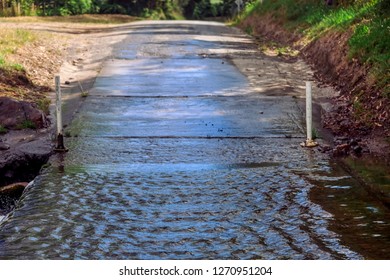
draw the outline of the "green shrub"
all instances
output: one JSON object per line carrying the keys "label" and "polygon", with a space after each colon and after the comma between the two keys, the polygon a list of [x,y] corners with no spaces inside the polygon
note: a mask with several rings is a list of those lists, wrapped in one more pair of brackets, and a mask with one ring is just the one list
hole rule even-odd
{"label": "green shrub", "polygon": [[49,106],[50,108],[51,100],[48,98],[42,98],[37,101],[37,105],[40,110],[44,112],[44,114],[49,115],[50,111]]}
{"label": "green shrub", "polygon": [[118,4],[106,4],[102,6],[100,10],[100,13],[105,14],[127,14],[127,10],[122,6]]}
{"label": "green shrub", "polygon": [[0,126],[0,134],[6,134],[8,131],[6,128],[1,125]]}
{"label": "green shrub", "polygon": [[0,67],[4,67],[6,63],[6,62],[3,56],[0,55]]}
{"label": "green shrub", "polygon": [[27,120],[22,121],[18,126],[17,128],[20,129],[36,129],[36,126],[34,122],[30,120],[27,119]]}

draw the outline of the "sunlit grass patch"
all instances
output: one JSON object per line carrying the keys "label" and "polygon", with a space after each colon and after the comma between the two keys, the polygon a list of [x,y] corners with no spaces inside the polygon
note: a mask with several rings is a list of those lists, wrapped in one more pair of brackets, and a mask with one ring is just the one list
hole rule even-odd
{"label": "sunlit grass patch", "polygon": [[32,41],[36,39],[36,35],[32,32],[27,30],[21,29],[0,29],[0,55],[4,56],[8,54],[13,53],[20,47],[27,43]]}
{"label": "sunlit grass patch", "polygon": [[11,63],[7,60],[7,56],[15,54],[18,49],[22,47],[26,44],[32,42],[37,39],[36,34],[30,31],[22,29],[0,29],[0,67],[4,69],[8,69],[20,71],[23,71],[24,69],[23,65],[16,63]]}
{"label": "sunlit grass patch", "polygon": [[358,24],[367,17],[372,17],[372,14],[375,13],[377,0],[372,1],[367,1],[365,4],[348,6],[349,7],[343,7],[332,9],[322,6],[313,7],[307,14],[304,20],[309,26],[305,32],[309,37],[314,38],[318,37],[323,33],[328,31],[332,29],[337,29],[342,30],[354,24]]}

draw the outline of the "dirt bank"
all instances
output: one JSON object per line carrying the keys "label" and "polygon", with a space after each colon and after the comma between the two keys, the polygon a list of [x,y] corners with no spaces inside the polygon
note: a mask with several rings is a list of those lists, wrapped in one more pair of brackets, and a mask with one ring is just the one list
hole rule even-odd
{"label": "dirt bank", "polygon": [[[291,49],[296,51],[293,56],[297,55],[311,65],[315,77],[320,88],[330,86],[338,93],[330,97],[330,105],[323,115],[323,127],[331,130],[335,137],[333,145],[343,147],[343,150],[336,150],[335,155],[345,156],[351,153],[360,156],[367,154],[381,158],[390,164],[390,121],[389,100],[383,97],[372,82],[367,68],[355,60],[348,59],[348,39],[351,34],[350,32],[330,32],[319,39],[307,44],[302,40],[302,36],[284,29],[280,23],[270,16],[260,16],[255,14],[248,17],[238,25],[241,29],[251,33],[251,35],[258,39],[259,44],[263,50],[277,49],[278,55],[292,58],[292,52],[282,53],[281,49]],[[354,147],[349,144],[358,142],[357,154],[354,151]]]}
{"label": "dirt bank", "polygon": [[[28,181],[33,179],[53,152],[53,139],[55,139],[55,131],[53,118],[54,84],[54,76],[59,74],[61,78],[61,84],[64,102],[64,126],[67,126],[93,84],[102,64],[111,54],[112,47],[126,36],[123,32],[126,28],[126,24],[116,25],[57,23],[46,22],[42,23],[0,22],[0,28],[29,29],[36,33],[39,39],[17,50],[8,60],[24,65],[25,71],[17,73],[0,73],[0,96],[4,96],[19,100],[31,102],[35,107],[39,107],[47,114],[53,112],[47,116],[49,121],[46,126],[39,128],[25,128],[21,127],[16,130],[12,128],[6,128],[6,133],[0,134],[0,186],[4,186],[15,182]],[[40,107],[43,100],[48,100],[46,109]]]}

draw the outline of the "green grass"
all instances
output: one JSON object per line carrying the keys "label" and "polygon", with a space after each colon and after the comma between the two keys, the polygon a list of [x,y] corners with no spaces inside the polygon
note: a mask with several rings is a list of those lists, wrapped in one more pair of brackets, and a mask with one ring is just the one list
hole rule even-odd
{"label": "green grass", "polygon": [[[349,31],[353,33],[349,41],[349,58],[357,59],[362,63],[367,65],[371,69],[370,74],[372,76],[377,87],[382,89],[384,96],[390,97],[390,90],[389,86],[390,82],[390,19],[388,15],[390,14],[390,5],[388,0],[380,0],[354,1],[355,4],[334,6],[329,7],[319,0],[302,0],[298,1],[294,0],[257,0],[246,6],[245,10],[236,20],[237,23],[254,13],[261,15],[271,15],[274,20],[281,23],[288,30],[300,33],[307,43],[317,39],[327,32],[332,31],[342,32]],[[248,26],[246,31],[252,30]]]}
{"label": "green grass", "polygon": [[3,55],[0,55],[0,67],[5,67],[6,63],[6,61]]}
{"label": "green grass", "polygon": [[12,53],[15,53],[18,48],[23,45],[36,39],[36,35],[32,32],[27,30],[21,29],[1,29],[0,32],[0,54],[4,55]]}
{"label": "green grass", "polygon": [[316,128],[313,127],[312,130],[312,140],[316,140],[320,138],[321,138],[319,132]]}
{"label": "green grass", "polygon": [[18,49],[19,48],[30,42],[32,42],[37,39],[36,34],[30,31],[21,29],[0,29],[0,67],[4,69],[9,70],[24,71],[23,65],[16,63],[12,63],[7,60],[7,56],[15,54]]}
{"label": "green grass", "polygon": [[37,102],[38,109],[39,109],[43,112],[44,112],[45,115],[49,115],[50,111],[51,100],[48,98],[41,98],[43,99],[39,99]]}
{"label": "green grass", "polygon": [[364,4],[360,5],[336,8],[335,9],[331,9],[322,5],[320,6],[313,6],[307,13],[303,20],[307,23],[309,27],[306,32],[309,37],[315,38],[324,33],[332,29],[336,29],[341,31],[345,30],[351,26],[351,25],[358,24],[367,17],[373,17],[377,8],[377,4],[378,0],[371,0],[373,1],[368,1]]}
{"label": "green grass", "polygon": [[17,129],[36,129],[36,127],[35,123],[30,120],[25,120],[21,122],[17,127]]}
{"label": "green grass", "polygon": [[390,90],[389,86],[390,82],[390,30],[390,18],[375,18],[371,20],[360,24],[356,26],[354,32],[349,41],[350,50],[349,57],[358,58],[363,63],[372,65],[371,74],[377,78],[377,85],[385,90],[383,93],[386,97],[390,98]]}
{"label": "green grass", "polygon": [[255,2],[248,3],[245,7],[241,14],[237,16],[237,17],[234,22],[235,23],[237,23],[241,20],[249,16],[250,15],[255,12],[260,13],[264,10],[260,8],[260,5],[262,5],[260,1],[253,1]]}
{"label": "green grass", "polygon": [[254,12],[260,14],[271,14],[275,20],[284,23],[287,29],[295,30],[298,27],[308,35],[312,37],[316,37],[322,33],[327,31],[332,28],[343,28],[347,27],[352,23],[360,20],[369,15],[374,13],[378,8],[378,4],[381,0],[360,1],[363,3],[354,5],[342,7],[329,7],[323,4],[323,1],[313,0],[306,0],[298,1],[299,3],[295,0],[265,0],[261,1],[257,0],[246,6],[245,10],[241,17],[244,18]]}
{"label": "green grass", "polygon": [[0,126],[0,134],[6,134],[8,131],[6,128],[1,125]]}

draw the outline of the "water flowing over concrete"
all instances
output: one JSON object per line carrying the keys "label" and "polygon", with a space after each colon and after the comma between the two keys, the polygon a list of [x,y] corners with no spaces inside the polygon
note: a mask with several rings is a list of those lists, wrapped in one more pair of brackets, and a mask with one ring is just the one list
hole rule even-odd
{"label": "water flowing over concrete", "polygon": [[[235,59],[253,61],[258,55],[256,47],[248,37],[217,22],[138,22],[122,32],[129,35],[117,48],[112,58],[107,61],[77,116],[67,131],[66,143],[71,152],[56,157],[24,194],[15,210],[0,226],[0,258],[11,259],[322,259],[389,258],[389,210],[369,198],[362,187],[320,152],[302,149],[299,144],[304,138],[301,113],[295,97],[297,93],[285,75],[262,85],[260,90],[231,62]],[[268,69],[269,58],[263,58],[264,67]],[[281,70],[273,67],[275,74]]]}

